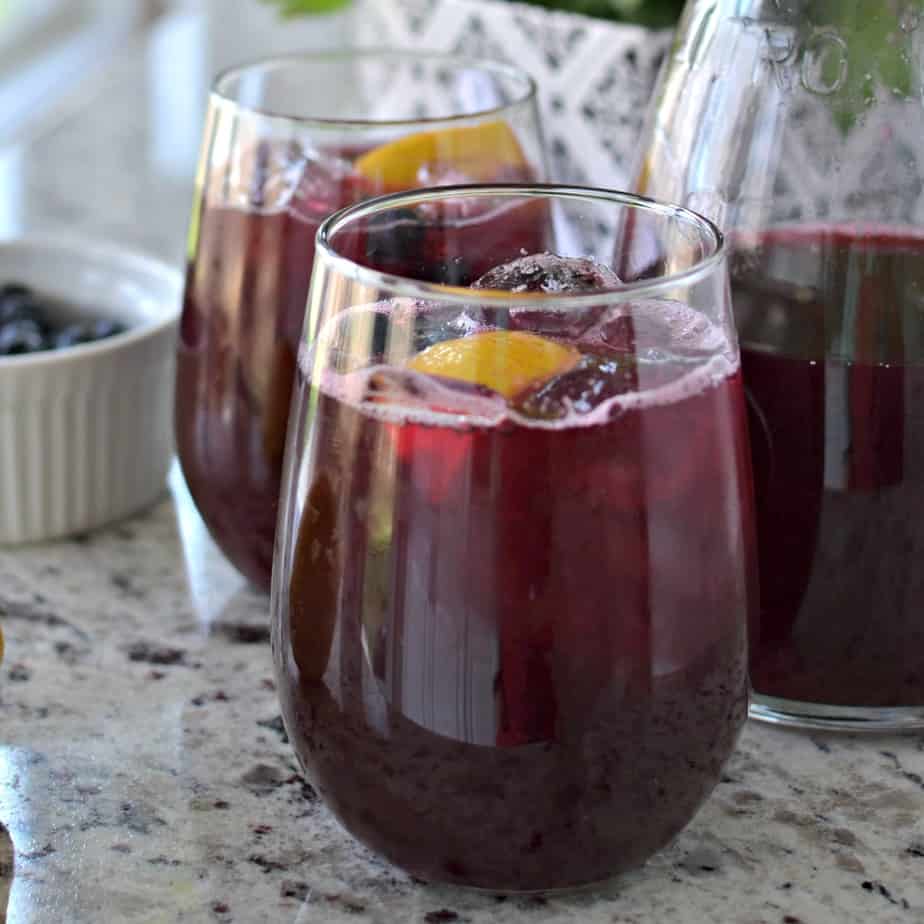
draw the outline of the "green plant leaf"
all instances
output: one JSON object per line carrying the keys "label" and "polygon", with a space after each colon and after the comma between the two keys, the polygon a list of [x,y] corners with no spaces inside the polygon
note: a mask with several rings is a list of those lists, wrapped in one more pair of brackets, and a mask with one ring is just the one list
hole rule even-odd
{"label": "green plant leaf", "polygon": [[665,28],[673,26],[676,22],[684,5],[683,0],[525,0],[529,3],[547,8],[582,14],[592,17],[614,21],[632,23],[654,28]]}
{"label": "green plant leaf", "polygon": [[[835,115],[843,130],[848,131],[867,107],[875,103],[878,93],[886,92],[896,98],[909,98],[915,91],[913,36],[902,28],[903,17],[921,17],[924,12],[924,0],[856,0],[848,4],[841,0],[814,0],[814,24],[834,31],[845,44],[847,65],[846,77],[838,92],[831,100]],[[833,80],[840,62],[833,60],[828,64],[828,78]]]}
{"label": "green plant leaf", "polygon": [[277,6],[281,15],[286,18],[332,12],[349,4],[350,0],[264,0],[262,2]]}

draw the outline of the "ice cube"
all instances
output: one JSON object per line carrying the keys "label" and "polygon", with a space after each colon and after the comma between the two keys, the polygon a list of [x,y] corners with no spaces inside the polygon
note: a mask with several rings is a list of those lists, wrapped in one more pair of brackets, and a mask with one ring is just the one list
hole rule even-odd
{"label": "ice cube", "polygon": [[390,325],[397,331],[392,336],[387,355],[389,361],[398,363],[436,343],[446,340],[460,338],[490,327],[486,312],[474,305],[462,307],[424,300],[407,298],[397,298],[377,304],[374,308],[389,319]]}
{"label": "ice cube", "polygon": [[650,362],[681,359],[695,359],[711,356],[727,348],[727,340],[720,327],[699,311],[681,302],[669,299],[653,298],[625,303],[608,309],[599,323],[585,333],[584,338],[590,342],[597,342],[615,350],[630,352]]}
{"label": "ice cube", "polygon": [[[514,292],[577,293],[610,290],[620,286],[620,279],[610,268],[589,258],[567,258],[548,253],[528,254],[490,270],[473,283],[472,288],[509,290]],[[531,308],[510,310],[509,328],[560,337],[577,338],[599,321],[605,310],[604,304],[579,309],[557,310],[552,306],[542,310]]]}
{"label": "ice cube", "polygon": [[552,294],[581,293],[610,290],[621,287],[621,280],[611,268],[590,258],[566,257],[547,252],[523,256],[489,270],[472,284],[473,288],[506,290],[519,293],[528,292],[540,292]]}
{"label": "ice cube", "polygon": [[591,331],[587,331],[587,338],[592,341],[596,340],[615,350],[622,352],[634,353],[636,348],[636,333],[634,320],[631,313],[621,308],[608,312],[603,320]]}
{"label": "ice cube", "polygon": [[302,155],[301,169],[297,183],[291,190],[290,210],[298,216],[316,221],[337,209],[357,202],[374,194],[374,190],[366,179],[356,172],[351,161],[330,150],[310,149]]}
{"label": "ice cube", "polygon": [[209,198],[242,209],[270,212],[290,210],[301,216],[317,220],[339,207],[355,202],[371,194],[364,180],[356,174],[350,161],[332,151],[323,151],[302,145],[294,139],[286,140],[266,140],[241,148],[227,164],[226,169],[213,171],[208,191]]}
{"label": "ice cube", "polygon": [[421,306],[414,320],[414,344],[415,352],[419,352],[436,343],[467,336],[488,327],[483,313],[479,308],[473,306],[461,310],[457,307]]}
{"label": "ice cube", "polygon": [[249,147],[241,148],[237,156],[228,163],[226,171],[214,171],[211,193],[231,205],[240,208],[274,211],[284,209],[289,203],[303,176],[307,159],[300,146],[295,141],[285,142],[262,141]]}
{"label": "ice cube", "polygon": [[568,371],[535,386],[520,394],[514,403],[515,409],[527,417],[546,420],[560,420],[572,414],[583,415],[590,413],[602,403],[617,396],[638,390],[638,371],[633,354],[619,356],[602,354],[584,354],[576,365]]}
{"label": "ice cube", "polygon": [[513,309],[509,312],[508,325],[511,330],[518,330],[543,335],[577,340],[599,321],[605,311],[605,305],[595,305],[586,308],[566,310],[557,310]]}
{"label": "ice cube", "polygon": [[319,339],[326,365],[338,373],[348,372],[365,366],[386,363],[402,365],[412,356],[441,341],[464,337],[488,326],[482,311],[475,306],[462,308],[411,298],[396,298],[388,301],[353,307],[335,316],[325,327]]}
{"label": "ice cube", "polygon": [[377,367],[368,374],[362,401],[368,405],[391,405],[406,411],[424,411],[436,414],[462,415],[474,422],[481,421],[493,422],[503,416],[506,406],[502,397],[492,390],[480,385],[428,375],[394,367]]}
{"label": "ice cube", "polygon": [[457,168],[451,165],[424,163],[419,168],[417,174],[418,185],[422,187],[433,187],[468,184],[472,182],[472,178]]}
{"label": "ice cube", "polygon": [[[386,309],[387,303],[374,303],[370,305],[357,306],[337,314],[326,323],[317,338],[316,345],[307,351],[313,356],[316,352],[321,358],[325,367],[339,374],[348,373],[381,361],[388,344],[390,316]],[[314,362],[307,354],[300,362]]]}

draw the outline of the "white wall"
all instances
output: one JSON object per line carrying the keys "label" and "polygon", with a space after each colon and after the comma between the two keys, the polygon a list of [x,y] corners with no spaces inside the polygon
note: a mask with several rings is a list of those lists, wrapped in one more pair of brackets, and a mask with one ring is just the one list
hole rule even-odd
{"label": "white wall", "polygon": [[142,11],[142,0],[11,0],[11,14],[0,26],[0,145],[6,144],[27,133],[48,116],[66,96],[118,47],[140,22]]}

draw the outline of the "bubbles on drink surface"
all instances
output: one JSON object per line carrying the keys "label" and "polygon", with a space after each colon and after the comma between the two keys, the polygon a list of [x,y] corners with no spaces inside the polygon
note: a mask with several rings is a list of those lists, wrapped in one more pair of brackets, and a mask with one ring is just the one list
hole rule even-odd
{"label": "bubbles on drink surface", "polygon": [[[701,312],[681,302],[663,298],[632,298],[619,292],[621,281],[612,268],[588,258],[567,258],[545,253],[527,255],[491,270],[474,283],[472,304],[442,303],[403,298],[351,308],[330,321],[314,347],[303,355],[303,372],[311,378],[310,364],[319,358],[322,388],[375,414],[459,426],[493,425],[505,419],[525,425],[568,426],[601,423],[627,408],[675,402],[719,382],[735,368],[725,333]],[[523,309],[485,297],[479,304],[477,291],[487,289],[559,295],[600,293],[600,301],[566,308],[531,303]],[[556,351],[570,360],[556,365]]]}

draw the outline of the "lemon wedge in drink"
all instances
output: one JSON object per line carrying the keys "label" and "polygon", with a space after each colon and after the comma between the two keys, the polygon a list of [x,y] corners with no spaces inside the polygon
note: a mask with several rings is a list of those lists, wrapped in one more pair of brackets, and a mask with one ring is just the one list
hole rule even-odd
{"label": "lemon wedge in drink", "polygon": [[386,143],[361,155],[354,163],[356,171],[382,188],[399,190],[416,187],[428,178],[427,173],[442,173],[450,170],[459,172],[472,182],[485,182],[498,178],[499,167],[525,167],[526,159],[515,134],[508,124],[502,121],[494,121],[476,125],[452,127],[410,134]]}
{"label": "lemon wedge in drink", "polygon": [[580,355],[576,349],[531,333],[516,331],[496,330],[477,333],[461,338],[439,342],[425,349],[408,362],[409,368],[418,372],[487,387],[509,399],[515,396],[529,385],[569,370],[579,361]]}

